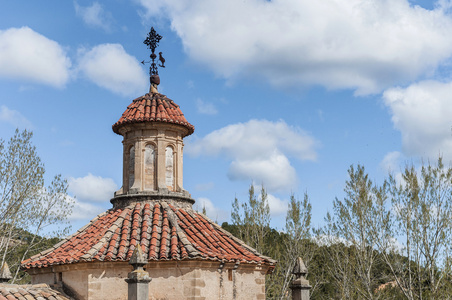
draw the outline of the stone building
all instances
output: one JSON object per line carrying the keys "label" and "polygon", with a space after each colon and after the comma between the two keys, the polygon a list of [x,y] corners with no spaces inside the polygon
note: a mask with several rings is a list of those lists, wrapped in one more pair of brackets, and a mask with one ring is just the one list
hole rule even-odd
{"label": "stone building", "polygon": [[265,275],[273,270],[275,261],[258,253],[253,249],[192,208],[194,201],[183,187],[183,138],[194,132],[194,126],[187,121],[178,105],[157,90],[158,78],[154,76],[149,93],[132,101],[120,118],[113,126],[113,132],[123,136],[123,187],[113,196],[111,209],[99,215],[88,224],[53,247],[22,262],[22,267],[31,275],[32,283],[44,283],[62,288],[69,295],[77,299],[91,300],[112,299],[127,299],[127,284],[124,280],[132,269],[128,263],[135,248],[139,244],[147,260],[146,270],[152,279],[149,288],[149,299],[265,299]]}

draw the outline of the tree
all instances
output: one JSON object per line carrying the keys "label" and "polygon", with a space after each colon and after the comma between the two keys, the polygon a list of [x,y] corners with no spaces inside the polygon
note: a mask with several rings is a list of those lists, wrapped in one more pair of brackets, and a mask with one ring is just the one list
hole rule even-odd
{"label": "tree", "polygon": [[[244,241],[248,245],[252,247],[262,254],[279,260],[280,244],[278,240],[280,236],[277,231],[270,228],[270,211],[267,197],[267,193],[264,187],[261,188],[260,198],[255,193],[254,187],[252,184],[249,189],[249,196],[248,201],[241,203],[235,197],[232,207],[231,217],[233,225],[237,228],[238,237]],[[280,290],[279,276],[273,274],[266,277],[266,298],[271,299],[276,298]]]}
{"label": "tree", "polygon": [[[446,168],[440,156],[436,165],[424,165],[418,170],[412,165],[405,168],[400,176],[390,175],[381,186],[374,185],[369,179],[362,166],[350,167],[349,172],[350,179],[346,183],[346,197],[342,200],[335,199],[333,215],[327,214],[326,225],[321,232],[326,243],[324,258],[330,260],[325,265],[334,281],[339,299],[373,299],[390,297],[396,299],[452,299],[451,269],[452,231],[452,167]],[[383,282],[388,284],[389,288],[378,289]]]}
{"label": "tree", "polygon": [[247,244],[255,249],[259,252],[268,255],[267,250],[271,247],[264,242],[264,241],[270,229],[270,211],[267,197],[267,193],[264,187],[261,188],[260,200],[255,194],[254,187],[252,184],[249,189],[249,197],[247,202],[240,203],[236,197],[232,205],[231,217],[233,225],[237,225],[239,229],[239,237]]}
{"label": "tree", "polygon": [[[6,146],[4,140],[0,140],[0,245],[1,265],[12,256],[17,256],[16,250],[23,247],[22,237],[23,229],[32,233],[31,240],[27,241],[27,248],[23,250],[22,260],[26,258],[29,254],[37,252],[45,239],[39,236],[51,225],[56,228],[53,234],[60,235],[65,234],[69,228],[66,221],[67,217],[72,211],[73,202],[67,195],[67,182],[57,174],[49,186],[45,188],[44,181],[45,168],[36,151],[36,147],[31,143],[32,132],[25,130],[21,132],[17,130]],[[9,262],[15,275],[13,281],[17,279],[20,261]]]}
{"label": "tree", "polygon": [[388,236],[386,232],[381,229],[387,228],[388,219],[375,217],[385,211],[386,200],[385,193],[385,187],[379,188],[373,184],[363,166],[358,165],[356,170],[353,165],[348,170],[349,178],[345,188],[346,196],[342,201],[336,198],[333,204],[333,216],[328,213],[325,220],[326,226],[319,232],[329,247],[324,247],[325,257],[331,262],[327,265],[331,277],[335,278],[335,283],[341,299],[378,299],[380,294],[374,292],[381,279],[374,271],[381,258],[376,250],[380,235]]}
{"label": "tree", "polygon": [[[303,201],[296,199],[294,195],[291,195],[286,218],[285,230],[287,237],[284,242],[283,255],[280,260],[279,265],[279,269],[282,274],[282,283],[279,295],[279,299],[287,299],[290,295],[289,288],[292,278],[292,272],[297,258],[302,257],[307,269],[309,267],[311,260],[315,252],[312,246],[314,244],[310,241],[311,233],[311,213],[312,207],[307,192],[304,195]],[[314,284],[314,289],[317,287]]]}
{"label": "tree", "polygon": [[451,274],[452,226],[452,167],[446,169],[440,156],[435,166],[429,165],[422,165],[420,172],[412,165],[405,168],[399,181],[393,174],[389,176],[388,183],[390,187],[390,192],[394,222],[393,226],[394,234],[400,237],[402,247],[401,251],[402,255],[386,255],[386,260],[392,271],[400,289],[408,299],[448,299],[452,298],[450,279]]}
{"label": "tree", "polygon": [[312,250],[313,243],[309,240],[311,228],[311,205],[306,192],[302,201],[298,200],[292,195],[289,203],[284,233],[270,228],[270,211],[268,203],[268,198],[266,190],[262,187],[260,192],[260,198],[255,193],[254,186],[251,185],[249,191],[249,197],[247,202],[241,203],[235,198],[231,215],[233,226],[231,227],[223,223],[223,227],[228,226],[228,230],[240,238],[246,243],[261,253],[277,260],[278,264],[271,275],[267,275],[266,282],[266,295],[268,299],[289,299],[290,295],[289,287],[292,277],[292,272],[296,258],[302,256],[308,266],[314,254]]}

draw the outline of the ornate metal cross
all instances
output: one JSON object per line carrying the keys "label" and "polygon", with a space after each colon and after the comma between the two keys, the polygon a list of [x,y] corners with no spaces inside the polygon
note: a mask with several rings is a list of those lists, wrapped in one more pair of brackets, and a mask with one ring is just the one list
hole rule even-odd
{"label": "ornate metal cross", "polygon": [[[143,43],[147,45],[149,49],[151,49],[152,53],[150,56],[152,62],[150,68],[149,72],[150,76],[154,75],[158,75],[158,66],[165,68],[164,67],[165,60],[162,55],[162,52],[159,53],[159,59],[161,63],[159,66],[155,61],[157,57],[156,53],[155,55],[155,50],[158,46],[159,42],[162,38],[162,36],[157,33],[154,29],[153,26],[147,36]],[[142,60],[142,64],[146,63]]]}

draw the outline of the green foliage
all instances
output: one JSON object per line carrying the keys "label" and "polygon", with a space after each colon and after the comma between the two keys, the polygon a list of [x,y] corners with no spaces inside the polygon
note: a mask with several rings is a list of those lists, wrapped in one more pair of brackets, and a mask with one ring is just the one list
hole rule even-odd
{"label": "green foliage", "polygon": [[241,203],[235,198],[232,213],[233,224],[222,223],[224,228],[264,254],[277,260],[278,264],[273,273],[266,278],[266,299],[291,299],[289,285],[292,279],[291,273],[296,257],[302,257],[309,271],[307,278],[312,286],[310,299],[427,299],[452,299],[452,167],[445,167],[440,156],[436,165],[423,165],[419,170],[412,166],[406,166],[400,176],[390,175],[380,186],[371,181],[363,166],[351,166],[348,171],[349,177],[345,185],[345,198],[333,200],[333,211],[325,216],[325,226],[313,231],[316,237],[311,237],[311,206],[307,193],[301,202],[292,196],[289,204],[284,232],[280,232],[270,228],[270,217],[266,193],[263,188],[259,199],[254,193],[254,187],[250,186],[248,203]]}
{"label": "green foliage", "polygon": [[[318,232],[331,247],[324,248],[326,251],[325,255],[330,259],[329,273],[336,278],[334,282],[343,299],[379,299],[380,295],[374,291],[381,282],[381,278],[376,276],[375,268],[381,263],[381,258],[375,250],[378,246],[380,235],[388,236],[384,231],[387,226],[388,219],[378,217],[385,208],[386,200],[383,193],[368,177],[363,166],[359,166],[355,169],[352,165],[348,171],[349,177],[345,189],[346,197],[341,200],[336,198],[333,204],[333,215],[327,214],[325,221],[327,226]],[[342,254],[343,248],[334,247],[340,240],[349,244],[348,251]]]}
{"label": "green foliage", "polygon": [[[323,256],[329,260],[326,265],[337,292],[336,299],[452,299],[450,280],[451,269],[452,219],[452,169],[444,166],[440,157],[436,165],[423,165],[419,171],[413,166],[406,166],[399,178],[391,174],[380,186],[373,184],[362,166],[350,167],[348,180],[345,187],[346,197],[342,200],[335,199],[332,214],[328,214],[325,220],[326,224],[318,233],[326,243]],[[345,247],[337,247],[341,243],[345,243]]]}
{"label": "green foliage", "polygon": [[55,237],[51,238],[47,238],[35,235],[23,229],[17,228],[15,234],[14,234],[18,239],[11,242],[18,244],[14,247],[14,251],[9,251],[6,256],[6,261],[10,267],[12,275],[17,273],[17,278],[15,283],[22,284],[29,284],[31,280],[30,276],[19,268],[20,266],[19,264],[21,260],[26,259],[38,253],[51,247],[59,242],[61,238]]}
{"label": "green foliage", "polygon": [[[280,286],[278,286],[279,292],[279,299],[283,299],[290,298],[291,292],[289,288],[292,278],[292,271],[298,257],[302,257],[305,264],[309,269],[314,252],[314,243],[310,242],[311,232],[311,213],[312,207],[306,192],[302,201],[296,199],[294,195],[291,195],[286,216],[285,233],[285,239],[282,245],[282,255],[279,255],[278,259],[279,263],[278,267],[275,271],[274,277],[279,277]],[[314,282],[314,290],[317,286]]]}
{"label": "green foliage", "polygon": [[404,240],[402,252],[407,258],[404,265],[397,261],[387,260],[392,267],[393,272],[402,290],[408,299],[436,299],[448,297],[452,297],[450,293],[450,281],[446,280],[451,275],[452,213],[452,168],[444,166],[442,159],[440,156],[436,165],[422,165],[420,172],[413,166],[406,166],[401,175],[401,180],[397,180],[395,176],[390,175],[388,180],[389,190],[393,208],[393,220],[392,229],[395,235],[401,236]]}
{"label": "green foliage", "polygon": [[0,139],[0,265],[7,260],[14,275],[13,282],[20,278],[19,267],[20,262],[32,254],[40,251],[48,245],[48,239],[41,237],[44,230],[49,234],[49,225],[55,229],[52,235],[58,237],[66,234],[69,229],[67,217],[72,211],[73,202],[67,195],[67,182],[59,175],[55,176],[50,185],[46,187],[44,183],[44,177],[45,171],[44,166],[36,151],[36,147],[31,143],[32,132],[25,130],[21,132],[17,130],[6,146],[4,141]]}
{"label": "green foliage", "polygon": [[235,198],[231,215],[232,223],[238,226],[239,232],[239,238],[252,247],[261,253],[267,253],[271,250],[269,245],[264,242],[265,239],[270,230],[270,211],[268,203],[267,194],[263,186],[261,190],[260,199],[255,193],[253,184],[249,189],[249,197],[248,201],[241,203]]}
{"label": "green foliage", "polygon": [[267,275],[266,284],[266,295],[268,299],[290,299],[290,290],[288,288],[292,278],[292,272],[296,258],[302,256],[308,266],[311,260],[311,250],[313,243],[309,241],[310,233],[311,229],[310,225],[312,208],[306,193],[302,202],[292,196],[288,208],[288,214],[286,218],[286,233],[282,233],[270,228],[270,212],[267,197],[267,193],[263,187],[261,190],[260,197],[255,196],[254,186],[251,185],[249,191],[249,198],[247,202],[241,203],[235,198],[231,215],[233,226],[223,222],[223,227],[252,247],[263,254],[277,260],[278,264],[271,275]]}

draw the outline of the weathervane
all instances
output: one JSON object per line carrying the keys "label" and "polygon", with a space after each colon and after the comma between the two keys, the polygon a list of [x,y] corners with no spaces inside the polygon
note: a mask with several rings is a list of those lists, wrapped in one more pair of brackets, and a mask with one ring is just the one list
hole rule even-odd
{"label": "weathervane", "polygon": [[140,62],[144,65],[146,63],[151,63],[149,70],[150,79],[151,83],[151,90],[153,86],[157,90],[157,86],[160,82],[158,74],[158,67],[165,68],[165,60],[162,55],[162,52],[159,52],[159,60],[161,64],[155,62],[157,55],[155,54],[155,50],[158,46],[159,42],[163,37],[157,33],[152,27],[146,38],[143,43],[147,45],[150,50],[151,48],[152,54],[150,55],[151,61],[144,61]]}

